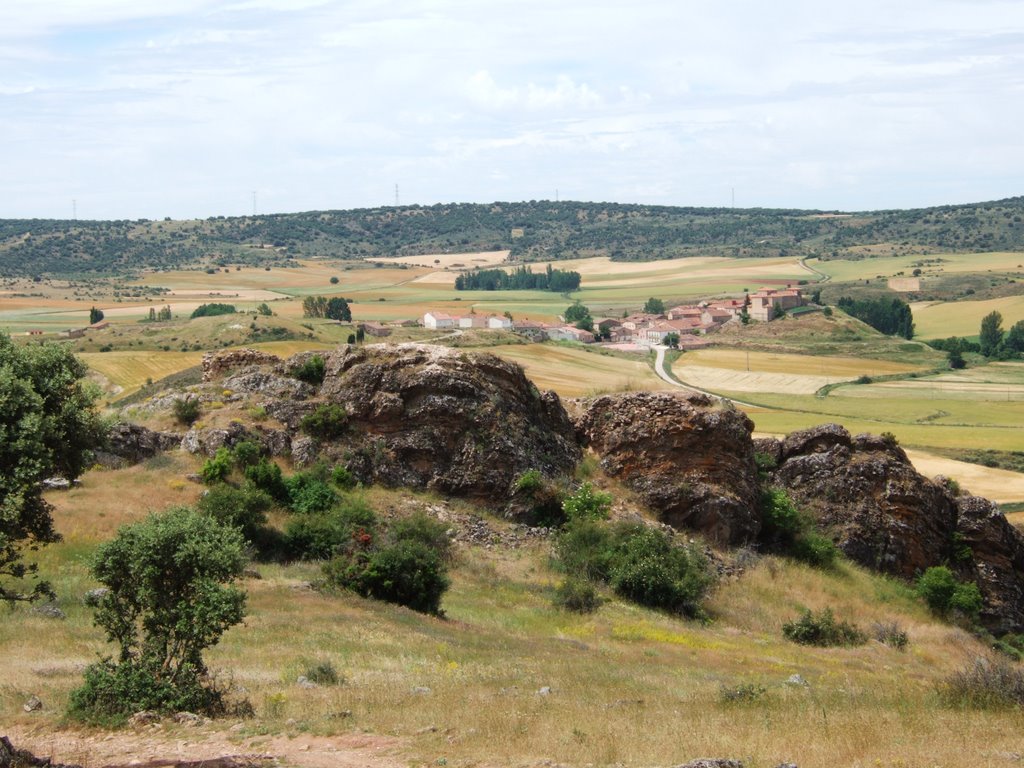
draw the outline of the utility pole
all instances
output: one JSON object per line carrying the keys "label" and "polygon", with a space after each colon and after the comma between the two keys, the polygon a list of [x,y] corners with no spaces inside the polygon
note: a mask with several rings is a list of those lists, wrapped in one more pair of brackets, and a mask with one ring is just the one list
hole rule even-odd
{"label": "utility pole", "polygon": [[255,217],[257,214],[257,192],[252,190],[252,215]]}
{"label": "utility pole", "polygon": [[395,187],[395,207],[399,207],[400,203],[399,190],[399,186],[396,182]]}
{"label": "utility pole", "polygon": [[73,208],[73,220],[77,221],[77,200],[73,198],[72,202]]}

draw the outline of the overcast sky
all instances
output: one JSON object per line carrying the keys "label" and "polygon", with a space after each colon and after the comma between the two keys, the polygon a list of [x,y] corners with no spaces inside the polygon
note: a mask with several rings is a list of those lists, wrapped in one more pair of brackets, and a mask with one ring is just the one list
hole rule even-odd
{"label": "overcast sky", "polygon": [[864,0],[853,3],[735,0],[489,0],[0,0],[0,218],[71,218],[74,199],[79,218],[185,218],[252,213],[254,190],[259,213],[390,205],[420,203],[552,199],[716,206],[751,206],[860,210],[988,200],[1024,194],[1024,1]]}

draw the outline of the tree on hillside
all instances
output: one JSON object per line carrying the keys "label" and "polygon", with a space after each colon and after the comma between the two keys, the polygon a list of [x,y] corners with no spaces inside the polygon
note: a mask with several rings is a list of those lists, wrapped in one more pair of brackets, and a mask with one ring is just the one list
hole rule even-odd
{"label": "tree on hillside", "polygon": [[89,323],[94,324],[102,321],[104,317],[104,313],[99,309],[94,306],[90,310]]}
{"label": "tree on hillside", "polygon": [[677,349],[679,344],[680,337],[678,333],[674,332],[669,332],[664,338],[664,343],[669,347],[673,349]]}
{"label": "tree on hillside", "polygon": [[995,355],[999,348],[1003,338],[1004,332],[1002,326],[1002,317],[1001,313],[997,311],[993,311],[984,317],[981,322],[979,338],[981,353],[986,357],[991,357]]}
{"label": "tree on hillside", "polygon": [[344,298],[336,297],[332,297],[327,302],[324,312],[324,316],[329,319],[340,321],[351,321],[352,317],[350,307],[348,303]]}
{"label": "tree on hillside", "polygon": [[0,333],[0,579],[15,581],[7,584],[0,582],[0,601],[31,600],[50,593],[48,585],[40,581],[30,591],[21,579],[34,576],[38,566],[23,562],[23,552],[60,540],[53,526],[51,507],[42,497],[41,481],[57,473],[70,480],[79,476],[87,465],[89,450],[100,444],[102,437],[101,422],[93,409],[97,394],[83,385],[87,368],[62,345],[15,346],[8,335]]}
{"label": "tree on hillside", "polygon": [[322,296],[308,296],[303,299],[303,316],[311,318],[322,318],[326,315],[328,300]]}
{"label": "tree on hillside", "polygon": [[645,303],[642,311],[647,314],[659,315],[664,314],[666,310],[664,301],[658,298],[650,297]]}
{"label": "tree on hillside", "polygon": [[125,717],[143,709],[167,712],[187,711],[217,714],[224,709],[220,691],[211,685],[201,653],[218,642],[223,632],[243,619],[246,594],[231,583],[241,575],[245,561],[242,531],[187,508],[174,509],[120,529],[115,539],[100,546],[92,563],[92,574],[109,590],[99,601],[95,619],[110,641],[121,646],[116,661],[104,660],[85,669],[85,684],[71,694],[71,713],[84,720]]}
{"label": "tree on hillside", "polygon": [[1024,354],[1024,319],[1014,324],[1007,333],[1003,340],[1002,345],[1007,357],[1018,357]]}

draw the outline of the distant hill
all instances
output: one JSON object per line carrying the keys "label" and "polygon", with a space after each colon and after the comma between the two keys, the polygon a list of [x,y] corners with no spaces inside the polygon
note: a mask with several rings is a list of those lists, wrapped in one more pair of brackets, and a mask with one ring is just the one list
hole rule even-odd
{"label": "distant hill", "polygon": [[690,208],[625,204],[540,201],[484,204],[446,204],[205,219],[189,221],[130,221],[0,220],[0,276],[117,274],[149,268],[170,268],[236,264],[277,265],[296,258],[360,259],[365,257],[509,249],[513,260],[563,259],[599,255],[626,262],[703,255],[747,256],[816,255],[825,258],[857,258],[871,245],[884,252],[1024,250],[1024,196],[991,202],[920,209],[849,213],[777,209]]}

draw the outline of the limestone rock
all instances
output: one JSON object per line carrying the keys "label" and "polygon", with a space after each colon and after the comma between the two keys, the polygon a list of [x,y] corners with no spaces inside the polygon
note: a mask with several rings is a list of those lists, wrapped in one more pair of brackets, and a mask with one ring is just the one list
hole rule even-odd
{"label": "limestone rock", "polygon": [[27,750],[21,750],[14,747],[7,736],[0,736],[0,768],[81,768],[68,764],[55,763],[49,758],[41,758],[37,757]]}
{"label": "limestone rock", "polygon": [[97,460],[106,466],[119,467],[138,463],[154,456],[158,453],[178,447],[182,439],[180,434],[165,432],[158,432],[139,425],[127,423],[120,423],[112,426],[107,435],[106,443],[103,450],[97,452]]}
{"label": "limestone rock", "polygon": [[599,454],[603,469],[635,490],[663,521],[676,528],[699,531],[718,544],[737,544],[755,539],[760,527],[758,480],[751,434],[754,425],[743,413],[717,405],[706,395],[634,392],[599,397],[585,404],[585,410],[575,423],[582,440]]}
{"label": "limestone rock", "polygon": [[222,376],[228,371],[240,367],[270,365],[280,362],[280,358],[274,355],[251,348],[241,348],[209,352],[205,354],[202,361],[203,381],[208,382],[213,381]]}

